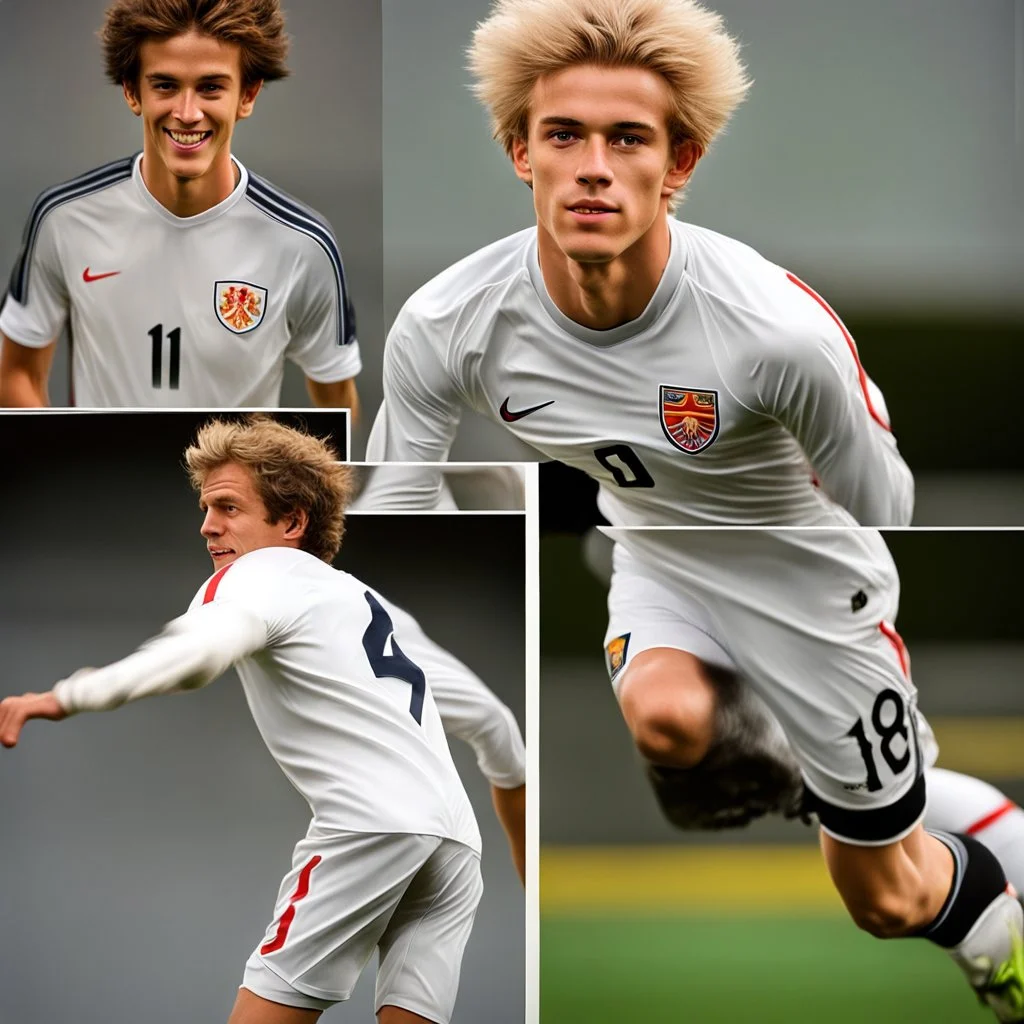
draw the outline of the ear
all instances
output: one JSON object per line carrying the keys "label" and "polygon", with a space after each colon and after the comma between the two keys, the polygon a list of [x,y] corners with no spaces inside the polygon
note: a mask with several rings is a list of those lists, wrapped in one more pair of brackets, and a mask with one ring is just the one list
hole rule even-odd
{"label": "ear", "polygon": [[675,146],[673,150],[674,158],[666,174],[662,191],[662,196],[669,196],[685,185],[692,174],[699,160],[704,155],[704,149],[700,144],[692,140],[687,140]]}
{"label": "ear", "polygon": [[237,120],[248,118],[251,114],[257,97],[263,86],[263,80],[259,80],[253,83],[243,85],[241,92],[237,114]]}
{"label": "ear", "polygon": [[533,172],[530,164],[527,141],[521,138],[517,138],[513,141],[510,154],[515,172],[518,178],[529,186],[533,186]]}
{"label": "ear", "polygon": [[297,543],[301,541],[308,527],[309,519],[307,511],[303,509],[297,509],[286,516],[286,521],[287,527],[283,538]]}
{"label": "ear", "polygon": [[122,80],[122,87],[125,100],[129,107],[136,116],[140,116],[142,112],[142,108],[135,85],[126,80]]}

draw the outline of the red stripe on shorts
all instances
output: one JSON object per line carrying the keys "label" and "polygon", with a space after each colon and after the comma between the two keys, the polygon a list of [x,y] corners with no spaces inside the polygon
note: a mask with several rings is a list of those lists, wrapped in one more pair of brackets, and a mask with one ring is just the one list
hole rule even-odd
{"label": "red stripe on shorts", "polygon": [[839,328],[848,345],[855,362],[861,389],[870,415],[881,427],[887,431],[891,432],[891,427],[875,409],[871,400],[867,385],[867,377],[860,360],[856,345],[852,337],[840,319],[824,299],[809,286],[791,273],[787,272],[788,279],[809,295],[824,309]]}
{"label": "red stripe on shorts", "polygon": [[1012,800],[1008,800],[1002,805],[1001,805],[994,811],[977,821],[966,829],[966,834],[973,835],[984,830],[1017,806]]}
{"label": "red stripe on shorts", "polygon": [[908,658],[905,645],[902,639],[893,627],[882,620],[879,624],[880,630],[893,646],[897,652],[899,658],[901,669],[905,677],[909,677],[909,669]]}
{"label": "red stripe on shorts", "polygon": [[230,563],[219,570],[212,576],[207,585],[203,599],[203,604],[210,603],[214,598],[221,580],[234,563]]}
{"label": "red stripe on shorts", "polygon": [[290,928],[296,914],[295,905],[308,895],[310,884],[310,877],[313,870],[322,859],[320,855],[316,855],[302,868],[296,889],[290,898],[289,904],[279,920],[275,937],[260,948],[260,954],[265,955],[281,949],[285,943]]}

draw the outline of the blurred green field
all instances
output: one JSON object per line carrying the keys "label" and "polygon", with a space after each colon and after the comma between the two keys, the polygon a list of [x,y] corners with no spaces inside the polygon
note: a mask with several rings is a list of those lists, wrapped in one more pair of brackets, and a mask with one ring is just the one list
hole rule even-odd
{"label": "blurred green field", "polygon": [[976,1000],[945,952],[921,939],[882,942],[860,931],[847,918],[814,844],[799,846],[652,846],[586,847],[544,846],[541,852],[541,1024],[736,1024],[750,1020],[765,1024],[985,1024],[995,1019]]}
{"label": "blurred green field", "polygon": [[882,942],[860,932],[843,916],[797,918],[781,915],[743,917],[730,913],[724,917],[677,915],[623,915],[607,916],[543,914],[541,925],[541,1024],[672,1024],[736,1024],[750,1020],[763,1024],[918,1024],[984,1024],[995,1019],[978,1005],[957,970],[941,950],[922,940]]}

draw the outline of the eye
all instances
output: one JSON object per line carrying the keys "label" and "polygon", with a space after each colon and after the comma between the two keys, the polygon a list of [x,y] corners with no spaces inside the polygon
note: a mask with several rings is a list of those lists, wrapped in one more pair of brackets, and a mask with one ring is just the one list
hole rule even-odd
{"label": "eye", "polygon": [[576,137],[574,132],[569,129],[559,129],[549,134],[548,138],[556,142],[565,143],[570,142]]}
{"label": "eye", "polygon": [[619,137],[618,141],[622,144],[624,148],[636,148],[644,143],[644,139],[635,135],[624,135]]}
{"label": "eye", "polygon": [[210,94],[216,93],[224,89],[221,85],[214,83],[207,83],[200,86],[200,91]]}

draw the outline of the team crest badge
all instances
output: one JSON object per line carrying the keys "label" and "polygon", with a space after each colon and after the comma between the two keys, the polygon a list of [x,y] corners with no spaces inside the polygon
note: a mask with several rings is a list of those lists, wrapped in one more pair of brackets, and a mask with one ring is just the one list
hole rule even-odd
{"label": "team crest badge", "polygon": [[606,646],[606,661],[610,678],[613,682],[625,663],[631,633],[626,633],[610,641]]}
{"label": "team crest badge", "polygon": [[676,448],[689,454],[695,454],[709,447],[715,440],[719,431],[718,392],[714,390],[699,390],[678,388],[660,385],[660,414],[663,431]]}
{"label": "team crest badge", "polygon": [[267,289],[245,282],[229,281],[218,281],[215,285],[215,311],[220,322],[233,333],[242,334],[251,331],[257,327],[263,319],[266,307]]}

